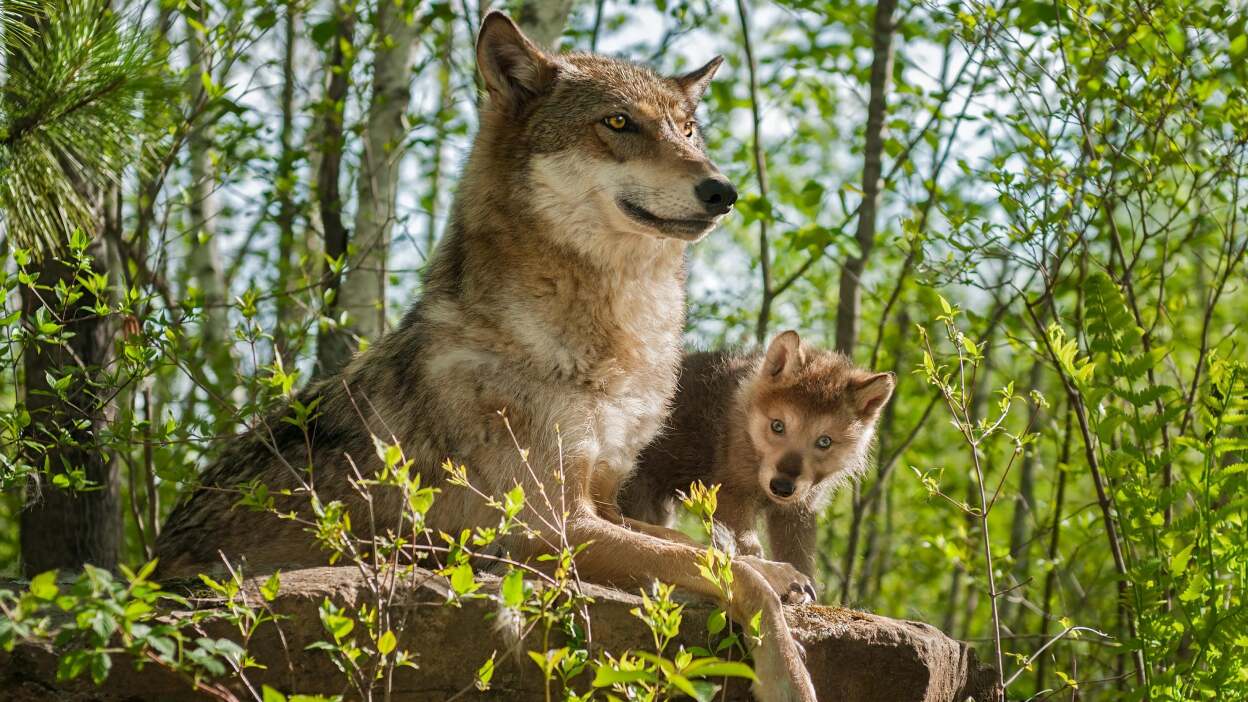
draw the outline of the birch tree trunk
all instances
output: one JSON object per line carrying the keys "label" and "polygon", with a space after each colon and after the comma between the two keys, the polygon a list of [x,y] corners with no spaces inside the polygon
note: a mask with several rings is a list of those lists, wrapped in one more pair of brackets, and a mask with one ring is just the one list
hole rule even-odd
{"label": "birch tree trunk", "polygon": [[516,17],[517,22],[524,33],[541,47],[549,49],[557,49],[556,42],[562,34],[575,0],[528,0],[520,8]]}
{"label": "birch tree trunk", "polygon": [[[364,147],[357,184],[357,210],[348,253],[348,269],[339,292],[339,308],[347,313],[347,324],[332,333],[374,342],[384,332],[386,323],[386,272],[391,233],[395,220],[399,167],[405,152],[406,129],[404,119],[411,97],[411,81],[418,31],[409,3],[381,0],[376,11],[374,35],[375,50],[371,96],[364,135]],[[335,347],[335,356],[325,370],[335,370],[346,363],[355,347],[348,338]]]}
{"label": "birch tree trunk", "polygon": [[[211,152],[214,136],[209,120],[204,120],[193,128],[187,140],[189,167],[189,201],[187,211],[190,238],[188,267],[190,282],[196,289],[203,304],[201,349],[212,372],[214,381],[224,396],[234,387],[234,367],[231,356],[226,284],[215,234],[218,209],[215,195],[216,181]],[[185,11],[189,69],[188,83],[193,105],[206,99],[202,76],[210,75],[211,64],[199,30],[192,23],[192,19],[202,27],[210,26],[207,2],[200,2],[197,9],[189,4]]]}
{"label": "birch tree trunk", "polygon": [[438,98],[433,149],[428,173],[429,189],[427,197],[428,227],[426,232],[424,256],[427,261],[431,256],[438,239],[438,221],[440,200],[442,196],[443,153],[448,132],[449,123],[452,118],[453,99],[451,80],[453,65],[451,53],[454,41],[454,29],[449,24],[439,36],[439,53],[437,78],[438,88]]}

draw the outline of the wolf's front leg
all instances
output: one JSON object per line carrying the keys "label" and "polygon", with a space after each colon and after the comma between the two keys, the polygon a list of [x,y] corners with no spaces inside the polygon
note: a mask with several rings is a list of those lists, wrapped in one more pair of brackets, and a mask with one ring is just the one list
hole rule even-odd
{"label": "wolf's front leg", "polygon": [[[588,499],[575,507],[567,525],[568,539],[572,544],[590,544],[576,558],[577,573],[585,580],[625,588],[645,587],[655,580],[668,582],[688,591],[710,597],[719,597],[718,589],[700,575],[697,564],[703,552],[697,547],[635,531],[602,519]],[[767,567],[759,569],[740,561],[733,561],[732,599],[728,604],[729,614],[738,621],[748,623],[757,612],[762,611],[760,640],[752,646],[761,682],[755,686],[755,695],[763,702],[814,702],[816,698],[812,682],[802,662],[802,654],[787,625],[775,587],[763,574]]]}

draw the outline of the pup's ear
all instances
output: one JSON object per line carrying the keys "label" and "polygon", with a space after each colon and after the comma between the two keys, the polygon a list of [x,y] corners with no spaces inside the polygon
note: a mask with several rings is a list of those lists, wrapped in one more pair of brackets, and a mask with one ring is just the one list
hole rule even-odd
{"label": "pup's ear", "polygon": [[703,66],[688,73],[676,77],[675,80],[691,104],[696,105],[701,99],[714,76],[724,60],[722,56],[716,56]]}
{"label": "pup's ear", "polygon": [[483,19],[477,42],[477,63],[494,107],[506,110],[515,110],[534,97],[543,93],[550,87],[556,73],[554,61],[524,35],[516,24],[502,12],[492,11]]}
{"label": "pup's ear", "polygon": [[881,409],[891,397],[895,386],[895,375],[889,371],[872,375],[859,382],[853,390],[854,406],[859,416],[864,419],[873,420],[877,417]]}
{"label": "pup's ear", "polygon": [[805,358],[801,343],[801,339],[796,331],[788,330],[775,337],[769,346],[764,361],[764,370],[770,378],[777,379],[790,375],[802,367],[805,363]]}

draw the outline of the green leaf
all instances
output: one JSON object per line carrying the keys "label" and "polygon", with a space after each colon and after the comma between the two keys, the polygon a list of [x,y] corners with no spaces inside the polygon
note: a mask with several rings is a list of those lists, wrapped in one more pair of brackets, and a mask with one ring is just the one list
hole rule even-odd
{"label": "green leaf", "polygon": [[1205,592],[1207,581],[1203,573],[1198,571],[1191,579],[1188,584],[1187,588],[1179,595],[1179,599],[1183,602],[1192,602],[1202,598]]}
{"label": "green leaf", "polygon": [[286,696],[282,693],[266,684],[267,685],[262,685],[262,702],[286,702],[287,700]]}
{"label": "green leaf", "polygon": [[1238,58],[1242,56],[1248,48],[1248,34],[1241,33],[1230,42],[1228,47],[1231,58]]}
{"label": "green leaf", "polygon": [[698,677],[702,678],[715,677],[737,677],[755,680],[756,676],[752,668],[743,662],[727,661],[713,658],[696,660],[682,672],[688,677]]}
{"label": "green leaf", "polygon": [[[593,682],[593,687],[606,687],[618,684],[626,684],[645,681],[651,682],[656,680],[655,674],[648,670],[623,670],[604,665],[599,665],[596,670]],[[532,651],[529,655],[536,655]]]}
{"label": "green leaf", "polygon": [[261,596],[267,601],[273,601],[276,597],[279,591],[280,585],[280,571],[275,571],[260,588]]}
{"label": "green leaf", "polygon": [[326,598],[319,612],[324,626],[337,642],[341,642],[353,630],[355,622],[349,617],[339,614],[335,606]]}
{"label": "green leaf", "polygon": [[474,581],[473,572],[471,566],[466,562],[460,564],[451,570],[450,582],[455,592],[460,595],[469,593],[475,590],[478,586]]}
{"label": "green leaf", "polygon": [[697,700],[704,699],[699,695],[699,691],[695,689],[690,680],[680,674],[672,673],[667,676],[669,682],[686,695]]}
{"label": "green leaf", "polygon": [[721,610],[716,610],[707,618],[707,630],[709,634],[713,636],[718,634],[726,628],[727,620],[725,612]]}
{"label": "green leaf", "polygon": [[480,666],[476,673],[475,684],[476,688],[480,691],[489,691],[490,685],[495,668],[495,653],[492,653],[490,657]]}
{"label": "green leaf", "polygon": [[111,669],[111,659],[109,655],[103,652],[93,652],[90,661],[90,671],[92,680],[97,686],[102,684],[106,680]]}
{"label": "green leaf", "polygon": [[517,608],[523,603],[524,597],[524,589],[523,574],[521,570],[512,568],[504,577],[501,586],[501,594],[505,605],[512,608]]}
{"label": "green leaf", "polygon": [[1195,545],[1194,543],[1187,546],[1170,558],[1169,567],[1172,574],[1180,574],[1186,570]]}
{"label": "green leaf", "polygon": [[380,638],[377,643],[377,649],[380,654],[384,655],[388,654],[394,650],[397,644],[397,639],[393,631],[388,629]]}
{"label": "green leaf", "polygon": [[59,588],[56,582],[57,571],[53,570],[36,575],[31,581],[30,586],[30,593],[39,600],[49,601],[55,598],[59,591]]}

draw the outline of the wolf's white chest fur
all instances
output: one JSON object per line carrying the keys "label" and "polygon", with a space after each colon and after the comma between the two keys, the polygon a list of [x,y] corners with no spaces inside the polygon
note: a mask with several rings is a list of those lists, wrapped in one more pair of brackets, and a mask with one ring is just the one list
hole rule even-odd
{"label": "wolf's white chest fur", "polygon": [[657,274],[602,281],[609,289],[587,291],[560,280],[542,281],[550,286],[530,286],[550,294],[507,296],[488,318],[463,314],[458,301],[444,300],[427,310],[430,323],[454,327],[453,342],[432,350],[426,362],[430,377],[460,388],[469,377],[484,389],[479,416],[496,411],[503,402],[515,421],[524,425],[529,436],[518,437],[527,447],[537,448],[558,429],[562,455],[583,457],[617,471],[631,470],[635,457],[658,431],[674,391],[683,311],[683,289],[672,270]]}

